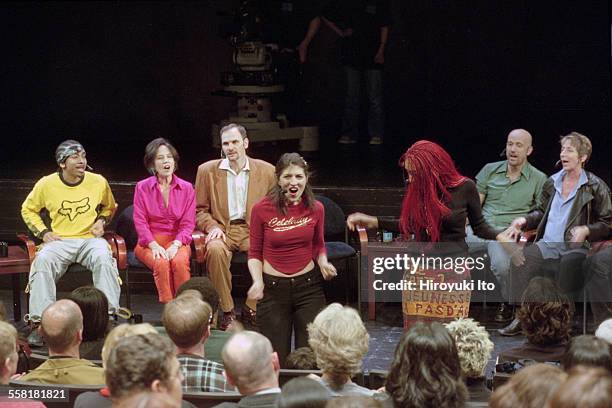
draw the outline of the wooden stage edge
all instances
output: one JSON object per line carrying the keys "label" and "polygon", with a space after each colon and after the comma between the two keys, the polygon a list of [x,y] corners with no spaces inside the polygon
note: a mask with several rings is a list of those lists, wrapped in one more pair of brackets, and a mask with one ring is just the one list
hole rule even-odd
{"label": "wooden stage edge", "polygon": [[[313,186],[315,194],[321,194],[335,201],[343,210],[347,214],[357,211],[383,217],[397,217],[400,211],[403,194],[403,188],[366,187],[319,186]],[[32,189],[37,180],[31,179],[0,179],[0,237],[5,240],[14,237],[16,232],[23,232],[25,227],[20,214],[21,204]],[[119,207],[119,212],[133,202],[133,194],[136,181],[120,181],[108,180]]]}

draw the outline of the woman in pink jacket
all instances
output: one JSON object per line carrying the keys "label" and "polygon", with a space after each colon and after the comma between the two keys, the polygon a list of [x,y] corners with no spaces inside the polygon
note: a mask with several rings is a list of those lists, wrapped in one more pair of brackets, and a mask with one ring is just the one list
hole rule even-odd
{"label": "woman in pink jacket", "polygon": [[138,237],[138,243],[135,249],[135,256],[152,271],[161,303],[166,303],[175,297],[176,289],[190,278],[190,245],[195,224],[195,195],[193,186],[175,175],[179,158],[177,151],[168,141],[162,138],[157,138],[149,143],[145,149],[144,164],[152,176],[137,183],[134,196],[134,207],[133,218]]}

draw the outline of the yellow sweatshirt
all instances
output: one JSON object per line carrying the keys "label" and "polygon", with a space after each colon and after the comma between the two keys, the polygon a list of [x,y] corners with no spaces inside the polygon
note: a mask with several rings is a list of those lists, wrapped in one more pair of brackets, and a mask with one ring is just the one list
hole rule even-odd
{"label": "yellow sweatshirt", "polygon": [[[95,173],[85,172],[84,178],[77,185],[70,185],[64,182],[58,173],[51,174],[40,179],[22,204],[21,214],[28,228],[38,237],[42,239],[43,234],[51,230],[63,238],[90,238],[94,236],[88,231],[98,218],[104,218],[108,224],[116,209],[116,204],[110,186],[105,178]],[[45,225],[40,215],[41,209],[47,209],[52,223],[50,229]]]}

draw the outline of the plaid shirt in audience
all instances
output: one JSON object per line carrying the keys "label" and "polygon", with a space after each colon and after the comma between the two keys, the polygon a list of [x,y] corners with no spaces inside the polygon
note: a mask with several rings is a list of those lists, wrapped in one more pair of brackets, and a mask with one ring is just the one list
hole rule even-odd
{"label": "plaid shirt in audience", "polygon": [[183,392],[236,392],[235,388],[227,382],[223,373],[224,369],[223,365],[196,355],[182,354],[177,356],[182,368],[184,379],[182,385]]}

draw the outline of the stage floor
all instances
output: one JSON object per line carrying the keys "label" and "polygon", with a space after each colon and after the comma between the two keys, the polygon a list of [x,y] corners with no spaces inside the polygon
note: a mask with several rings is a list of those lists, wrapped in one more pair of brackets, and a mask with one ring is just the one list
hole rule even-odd
{"label": "stage floor", "polygon": [[[364,360],[363,370],[388,370],[390,366],[396,345],[403,332],[401,310],[401,304],[378,304],[377,321],[366,321],[366,326],[370,336],[370,344],[369,351]],[[493,322],[492,318],[495,312],[494,304],[484,309],[481,304],[473,304],[471,308],[472,316],[485,325],[495,346],[486,371],[488,377],[490,377],[498,354],[502,351],[518,345],[524,341],[524,336],[509,337],[501,337],[496,330],[500,325]],[[133,312],[143,316],[143,321],[155,324],[160,324],[160,318],[163,307],[157,300],[156,294],[133,294],[131,298]],[[7,308],[7,316],[12,317],[13,313],[12,306],[12,293],[7,290],[0,290],[0,298]],[[58,298],[66,297],[67,293],[59,292]],[[237,299],[236,304],[243,305],[243,299]],[[22,296],[22,304],[25,304],[25,296]]]}

